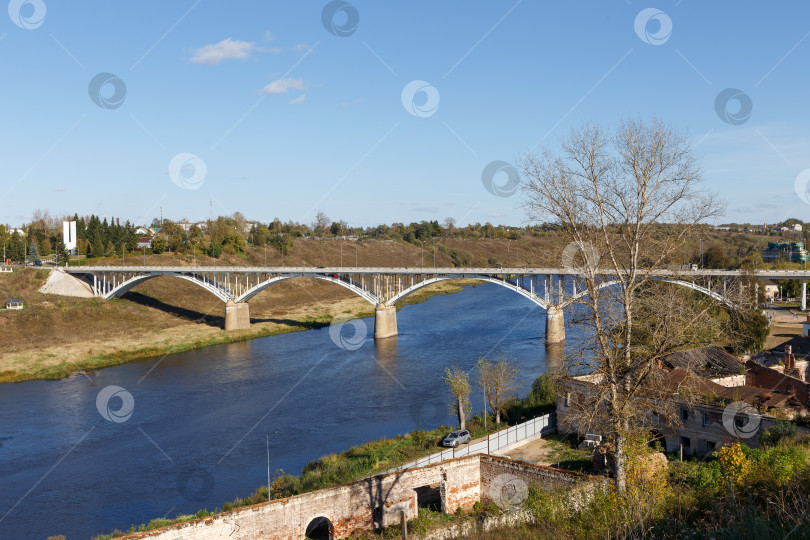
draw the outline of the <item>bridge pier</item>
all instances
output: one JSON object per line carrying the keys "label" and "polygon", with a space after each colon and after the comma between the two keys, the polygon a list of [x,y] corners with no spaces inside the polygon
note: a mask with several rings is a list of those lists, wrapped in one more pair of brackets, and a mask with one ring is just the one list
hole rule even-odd
{"label": "bridge pier", "polygon": [[378,303],[375,309],[375,322],[374,339],[380,339],[398,336],[396,310],[396,306],[388,306],[382,303]]}
{"label": "bridge pier", "polygon": [[565,339],[564,313],[562,307],[551,305],[546,309],[546,319],[545,340],[546,344],[550,344],[559,343],[566,340]]}
{"label": "bridge pier", "polygon": [[246,302],[234,303],[233,300],[228,300],[225,306],[225,331],[249,329],[250,325],[249,304]]}

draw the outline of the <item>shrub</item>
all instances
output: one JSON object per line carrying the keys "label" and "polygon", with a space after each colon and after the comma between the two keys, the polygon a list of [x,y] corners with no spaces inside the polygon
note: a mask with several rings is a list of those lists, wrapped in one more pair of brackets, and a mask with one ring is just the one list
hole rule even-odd
{"label": "shrub", "polygon": [[222,254],[222,245],[215,242],[211,242],[208,249],[208,255],[213,258],[219,258]]}
{"label": "shrub", "polygon": [[730,479],[734,484],[742,484],[748,474],[750,467],[750,462],[744,451],[740,443],[731,444],[723,446],[718,453],[718,455],[724,475]]}
{"label": "shrub", "polygon": [[796,425],[787,420],[777,420],[773,427],[761,433],[759,439],[762,446],[775,446],[780,441],[786,438],[794,438],[797,432]]}

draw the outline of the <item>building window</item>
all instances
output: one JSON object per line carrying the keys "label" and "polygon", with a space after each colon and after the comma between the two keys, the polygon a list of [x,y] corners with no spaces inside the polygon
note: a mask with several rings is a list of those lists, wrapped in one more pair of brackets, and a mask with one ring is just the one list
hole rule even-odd
{"label": "building window", "polygon": [[681,411],[681,418],[683,421],[687,421],[688,419],[688,411],[686,408],[682,408]]}
{"label": "building window", "polygon": [[683,448],[690,448],[691,446],[691,441],[690,437],[686,436],[680,436],[679,440],[680,444]]}
{"label": "building window", "polygon": [[703,421],[703,426],[709,426],[711,423],[711,419],[709,414],[705,412],[702,413]]}
{"label": "building window", "polygon": [[714,451],[716,447],[716,443],[712,441],[706,441],[706,449],[707,453],[710,453]]}

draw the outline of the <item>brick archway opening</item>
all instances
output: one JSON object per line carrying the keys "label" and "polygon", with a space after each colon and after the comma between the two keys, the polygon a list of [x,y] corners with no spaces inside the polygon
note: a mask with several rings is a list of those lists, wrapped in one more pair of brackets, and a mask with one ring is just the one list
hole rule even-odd
{"label": "brick archway opening", "polygon": [[316,540],[331,540],[333,537],[333,526],[331,522],[327,517],[319,516],[310,521],[306,529],[305,535],[307,539]]}

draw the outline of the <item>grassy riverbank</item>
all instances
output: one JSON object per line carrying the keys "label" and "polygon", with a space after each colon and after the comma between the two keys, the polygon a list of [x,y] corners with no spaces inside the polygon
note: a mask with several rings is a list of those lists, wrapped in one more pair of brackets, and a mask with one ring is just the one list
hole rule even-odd
{"label": "grassy riverbank", "polygon": [[[17,312],[0,310],[0,353],[0,383],[42,379],[59,379],[80,371],[91,371],[143,358],[153,357],[261,337],[328,326],[336,316],[357,318],[373,316],[375,307],[351,293],[315,280],[310,283],[282,284],[251,301],[252,326],[249,330],[226,332],[222,330],[222,304],[201,294],[194,285],[170,278],[157,278],[121,299],[111,300],[69,298],[39,294],[38,290],[47,278],[47,271],[27,269],[0,276],[0,289],[7,294],[29,298],[25,310]],[[431,285],[406,298],[402,305],[419,303],[435,295],[456,293],[477,282],[473,280],[456,280]]]}

